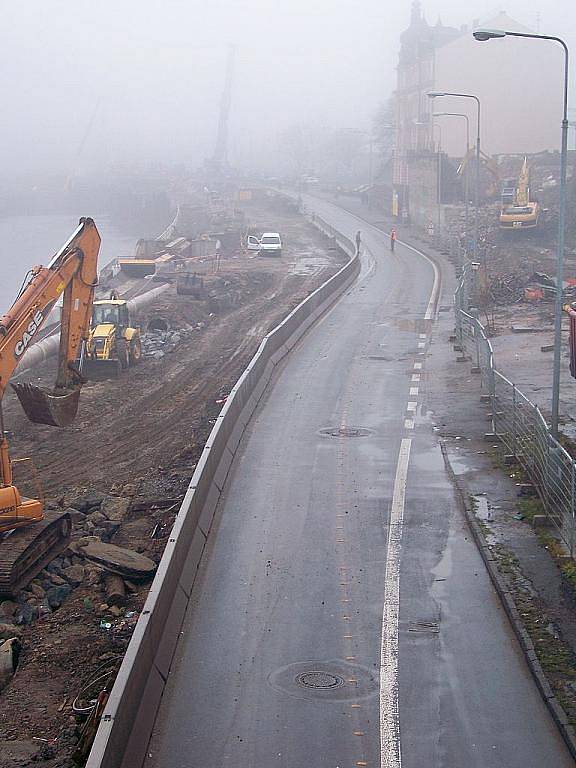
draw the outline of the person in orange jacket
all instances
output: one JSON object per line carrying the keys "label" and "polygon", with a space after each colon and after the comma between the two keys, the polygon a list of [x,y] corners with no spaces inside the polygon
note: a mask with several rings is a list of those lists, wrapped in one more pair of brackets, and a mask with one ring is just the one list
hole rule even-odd
{"label": "person in orange jacket", "polygon": [[395,228],[392,228],[392,229],[390,233],[390,248],[391,252],[394,252],[395,248],[396,238],[397,240],[397,234]]}

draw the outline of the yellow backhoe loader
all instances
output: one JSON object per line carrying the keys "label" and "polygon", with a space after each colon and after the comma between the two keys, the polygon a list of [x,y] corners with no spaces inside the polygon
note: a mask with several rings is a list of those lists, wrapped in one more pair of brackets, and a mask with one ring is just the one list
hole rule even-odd
{"label": "yellow backhoe loader", "polygon": [[97,379],[120,375],[123,370],[139,363],[142,356],[142,349],[140,328],[132,322],[127,301],[119,298],[114,290],[108,300],[94,300],[89,336],[81,366],[82,374],[91,379]]}

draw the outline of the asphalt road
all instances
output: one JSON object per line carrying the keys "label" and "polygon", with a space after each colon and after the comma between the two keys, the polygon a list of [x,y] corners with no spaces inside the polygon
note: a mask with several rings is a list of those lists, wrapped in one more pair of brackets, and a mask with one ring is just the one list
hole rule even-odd
{"label": "asphalt road", "polygon": [[361,227],[367,247],[360,279],[293,351],[256,414],[236,461],[215,524],[149,749],[147,764],[156,768],[310,768],[386,767],[425,768],[562,768],[573,764],[535,687],[456,503],[426,408],[426,359],[434,350],[430,302],[434,270],[422,257],[399,244],[393,257],[383,236],[328,203],[306,201],[350,237]]}

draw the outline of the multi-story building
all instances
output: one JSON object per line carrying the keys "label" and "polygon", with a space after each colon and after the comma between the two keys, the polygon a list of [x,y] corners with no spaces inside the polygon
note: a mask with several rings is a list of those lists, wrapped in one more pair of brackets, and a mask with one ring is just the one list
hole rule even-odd
{"label": "multi-story building", "polygon": [[[451,157],[462,158],[466,152],[466,135],[464,121],[452,118],[432,118],[433,111],[458,112],[468,115],[470,123],[470,144],[475,140],[477,121],[476,104],[473,100],[449,97],[430,99],[426,94],[431,91],[447,91],[475,94],[482,104],[481,145],[486,154],[531,153],[559,148],[562,99],[562,51],[557,44],[517,38],[507,38],[481,43],[472,38],[472,30],[480,26],[515,31],[530,31],[503,13],[481,24],[476,19],[471,26],[458,29],[444,26],[439,22],[433,27],[423,17],[419,1],[414,1],[410,25],[401,38],[396,91],[397,123],[393,210],[396,215],[410,218],[421,225],[438,200],[431,199],[424,205],[422,189],[435,189],[430,176],[433,165],[430,155],[438,151],[439,131],[442,137],[442,151]],[[417,210],[410,203],[411,193],[414,202],[418,198]]]}

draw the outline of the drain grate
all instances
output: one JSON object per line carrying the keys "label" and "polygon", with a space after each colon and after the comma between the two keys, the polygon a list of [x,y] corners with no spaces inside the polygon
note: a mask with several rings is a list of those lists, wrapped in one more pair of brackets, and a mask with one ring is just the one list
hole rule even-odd
{"label": "drain grate", "polygon": [[295,678],[297,683],[307,688],[318,689],[331,689],[341,687],[344,683],[344,679],[334,674],[322,671],[310,671],[299,675]]}
{"label": "drain grate", "polygon": [[343,427],[337,428],[320,429],[320,434],[335,437],[359,437],[368,436],[372,434],[371,430],[363,428]]}

